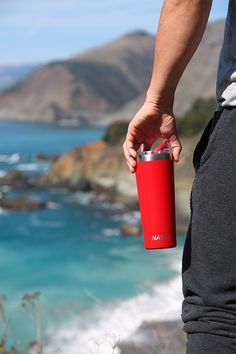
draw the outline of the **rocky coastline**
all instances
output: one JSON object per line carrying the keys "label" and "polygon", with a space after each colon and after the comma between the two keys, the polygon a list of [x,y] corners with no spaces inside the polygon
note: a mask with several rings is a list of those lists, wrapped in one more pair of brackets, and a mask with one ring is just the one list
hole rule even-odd
{"label": "rocky coastline", "polygon": [[33,198],[31,198],[26,196],[10,197],[6,196],[4,193],[0,193],[0,208],[2,208],[11,211],[30,211],[39,209],[43,209],[47,207],[47,202]]}
{"label": "rocky coastline", "polygon": [[[43,200],[34,199],[29,196],[31,191],[38,191],[52,189],[62,189],[73,192],[81,191],[95,193],[90,203],[99,203],[102,197],[107,201],[113,203],[119,202],[124,205],[124,213],[128,210],[139,210],[135,174],[130,173],[125,161],[121,142],[111,146],[105,140],[98,140],[70,150],[62,155],[51,158],[40,154],[38,160],[51,159],[51,166],[48,172],[43,174],[26,174],[14,169],[7,171],[0,176],[0,208],[6,209],[10,211],[27,211],[46,208],[50,205]],[[185,354],[186,336],[182,329],[183,323],[179,321],[143,322],[133,335],[127,341],[123,341],[118,344],[121,354]],[[188,139],[182,139],[183,148],[180,160],[175,166],[175,186],[177,233],[184,236],[188,227],[190,207],[189,203],[191,186],[194,176],[194,170],[192,166],[192,153],[198,137]],[[120,226],[120,236],[138,237],[141,233],[140,225],[127,223]]]}
{"label": "rocky coastline", "polygon": [[[101,193],[110,203],[121,202],[131,210],[139,210],[136,182],[135,175],[130,173],[123,155],[122,144],[115,144],[113,147],[103,140],[98,140],[73,149],[59,156],[52,158],[51,167],[47,173],[40,175],[25,175],[21,172],[16,170],[10,170],[0,177],[0,187],[25,192],[30,189],[64,189],[70,191],[82,191],[84,192],[93,191],[97,194],[98,200]],[[191,186],[194,176],[194,170],[191,164],[191,157],[194,144],[196,139],[183,139],[183,149],[179,163],[175,163],[175,182],[176,214],[177,232],[181,234],[186,232],[187,227],[189,220],[189,214],[190,210],[189,205]],[[7,193],[4,194],[5,202],[7,197]],[[26,202],[26,199],[22,198],[22,203]],[[31,203],[27,203],[29,207],[26,209],[30,210],[30,204]],[[18,210],[25,209],[19,206]],[[34,210],[35,205],[31,204]],[[0,207],[4,207],[4,202]],[[43,205],[39,203],[40,207]]]}

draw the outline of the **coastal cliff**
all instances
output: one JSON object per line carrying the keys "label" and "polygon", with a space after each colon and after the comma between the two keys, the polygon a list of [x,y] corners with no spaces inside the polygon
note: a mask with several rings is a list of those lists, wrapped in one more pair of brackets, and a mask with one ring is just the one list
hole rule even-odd
{"label": "coastal cliff", "polygon": [[[52,163],[52,167],[48,173],[38,178],[37,182],[37,186],[41,188],[64,188],[72,190],[94,191],[105,194],[108,201],[115,202],[121,202],[133,209],[139,208],[135,175],[130,173],[125,160],[121,143],[112,146],[103,140],[97,140],[97,141],[75,148],[68,152],[62,155]],[[186,231],[189,218],[189,202],[191,185],[194,175],[194,170],[191,164],[191,157],[193,146],[196,141],[196,136],[195,139],[183,139],[183,149],[180,160],[175,166],[176,213],[177,221],[177,231],[180,233]]]}

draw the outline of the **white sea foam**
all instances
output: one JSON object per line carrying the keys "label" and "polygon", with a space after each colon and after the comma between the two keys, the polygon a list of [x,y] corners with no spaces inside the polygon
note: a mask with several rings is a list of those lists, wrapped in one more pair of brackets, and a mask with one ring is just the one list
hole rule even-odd
{"label": "white sea foam", "polygon": [[112,218],[114,221],[118,221],[131,223],[138,224],[136,223],[140,222],[140,214],[139,210],[136,210],[132,211],[126,211],[125,213],[117,214],[113,215]]}
{"label": "white sea foam", "polygon": [[92,202],[96,195],[95,192],[85,192],[80,191],[73,193],[73,195],[69,196],[68,199],[77,203],[80,205],[88,205]]}
{"label": "white sea foam", "polygon": [[104,193],[98,193],[94,191],[87,192],[79,191],[78,191],[68,198],[68,199],[73,201],[79,204],[80,205],[90,205],[94,204],[95,205],[99,205],[99,208],[101,209],[108,210],[106,209],[117,211],[115,210],[121,211],[119,210],[123,211],[124,209],[124,204],[121,202],[109,202],[107,199],[107,195]]}
{"label": "white sea foam", "polygon": [[102,231],[103,235],[108,237],[115,236],[119,236],[121,234],[121,230],[118,228],[104,228]]}
{"label": "white sea foam", "polygon": [[21,164],[17,165],[16,169],[20,171],[36,171],[41,170],[41,166],[37,163],[24,163],[26,164]]}
{"label": "white sea foam", "polygon": [[60,204],[57,203],[52,201],[48,201],[47,203],[47,207],[50,209],[60,209]]}
{"label": "white sea foam", "polygon": [[0,191],[4,193],[10,191],[11,189],[11,187],[6,185],[4,185],[0,187]]}
{"label": "white sea foam", "polygon": [[10,211],[7,210],[0,207],[0,215],[6,215],[10,214]]}
{"label": "white sea foam", "polygon": [[124,210],[124,204],[121,202],[110,202],[105,200],[100,204],[101,208],[105,209],[114,210],[114,211],[117,210]]}
{"label": "white sea foam", "polygon": [[6,171],[2,170],[0,170],[0,178],[4,177],[6,175]]}
{"label": "white sea foam", "polygon": [[36,214],[32,214],[30,218],[30,222],[32,226],[37,227],[41,227],[56,228],[60,228],[64,226],[64,222],[63,222],[59,220],[41,220]]}
{"label": "white sea foam", "polygon": [[[111,341],[115,341],[118,337],[122,341],[130,338],[130,336],[137,341],[143,339],[133,335],[143,321],[152,321],[180,320],[182,297],[181,277],[180,274],[172,280],[163,284],[155,285],[148,290],[135,297],[126,300],[114,302],[103,306],[97,305],[93,312],[93,318],[85,323],[84,319],[84,315],[62,325],[52,326],[48,329],[48,343],[45,349],[45,354],[85,354],[98,353],[98,345],[100,348],[100,353],[105,354],[111,354],[112,350]],[[113,353],[119,354],[118,347]],[[176,263],[173,268],[178,268]]]}
{"label": "white sea foam", "polygon": [[5,154],[1,154],[0,157],[0,162],[10,163],[11,164],[16,162],[20,160],[20,157],[19,153],[14,153],[10,155]]}

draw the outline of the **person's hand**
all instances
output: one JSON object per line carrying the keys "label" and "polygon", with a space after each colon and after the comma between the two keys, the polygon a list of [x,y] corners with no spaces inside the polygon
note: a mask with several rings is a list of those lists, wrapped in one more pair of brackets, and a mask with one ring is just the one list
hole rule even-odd
{"label": "person's hand", "polygon": [[173,159],[176,163],[179,159],[181,150],[182,150],[182,146],[177,134],[175,118],[171,108],[160,104],[154,103],[150,100],[146,99],[145,103],[130,122],[128,128],[125,140],[123,144],[123,149],[127,164],[131,173],[134,173],[136,169],[137,152],[141,144],[143,144],[143,150],[150,150],[153,143],[157,141],[160,138],[168,139],[171,147]]}

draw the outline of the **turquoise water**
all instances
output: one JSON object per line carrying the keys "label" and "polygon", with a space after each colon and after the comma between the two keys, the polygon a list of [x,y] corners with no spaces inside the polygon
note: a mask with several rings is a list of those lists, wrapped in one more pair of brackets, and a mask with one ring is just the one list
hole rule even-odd
{"label": "turquoise water", "polygon": [[50,155],[53,154],[62,153],[69,150],[74,147],[100,138],[103,134],[104,130],[103,128],[87,129],[82,129],[74,127],[64,127],[54,124],[28,123],[16,122],[0,121],[1,136],[0,143],[1,154],[8,154],[19,153],[28,155],[32,155],[42,153]]}
{"label": "turquoise water", "polygon": [[[139,213],[126,210],[124,206],[118,203],[113,205],[103,202],[92,202],[93,193],[68,192],[56,190],[27,191],[28,195],[39,197],[50,202],[50,208],[41,211],[14,213],[2,211],[0,215],[0,257],[1,293],[7,295],[6,310],[11,322],[9,344],[12,340],[13,327],[18,345],[24,346],[27,341],[33,339],[33,330],[32,323],[24,309],[20,308],[22,295],[38,290],[41,292],[40,305],[42,313],[42,326],[45,340],[49,340],[49,328],[59,327],[78,316],[81,325],[88,322],[93,312],[93,308],[108,306],[115,303],[137,298],[141,294],[150,291],[153,284],[167,284],[179,274],[175,266],[180,261],[183,238],[178,236],[178,247],[174,249],[151,251],[144,250],[142,237],[131,238],[120,235],[120,227],[123,222],[128,221],[140,224]],[[81,129],[60,127],[51,125],[0,122],[1,136],[0,149],[1,171],[11,168],[17,168],[24,172],[38,173],[47,170],[50,166],[48,162],[40,162],[35,158],[38,153],[52,155],[66,151],[75,146],[101,138],[103,129]]]}

